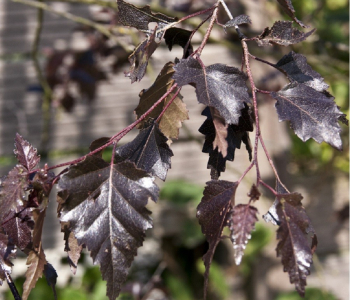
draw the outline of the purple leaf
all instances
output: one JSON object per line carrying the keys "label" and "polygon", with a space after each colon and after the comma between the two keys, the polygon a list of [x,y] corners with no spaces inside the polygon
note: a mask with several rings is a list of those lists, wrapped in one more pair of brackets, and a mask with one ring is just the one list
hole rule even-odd
{"label": "purple leaf", "polygon": [[16,134],[15,143],[15,148],[14,152],[19,163],[30,172],[34,169],[39,162],[40,160],[40,156],[38,156],[37,151],[30,143],[25,140],[18,133]]}
{"label": "purple leaf", "polygon": [[[165,32],[164,37],[165,41],[170,51],[171,51],[173,46],[176,44],[180,46],[184,49],[184,53],[183,58],[186,58],[193,53],[193,47],[189,41],[190,38],[192,34],[192,31],[187,30],[180,28],[170,28]],[[186,48],[187,44],[189,46]]]}
{"label": "purple leaf", "polygon": [[304,25],[301,21],[297,19],[295,15],[295,11],[293,6],[291,0],[277,0],[287,14],[289,16],[298,24],[302,27],[306,28],[309,26]]}
{"label": "purple leaf", "polygon": [[125,72],[125,76],[130,78],[132,84],[136,81],[141,81],[145,74],[147,69],[148,61],[151,56],[157,48],[159,44],[155,40],[155,32],[148,37],[138,45],[134,51],[129,57],[128,59],[131,65],[129,72]]}
{"label": "purple leaf", "polygon": [[18,165],[9,172],[9,175],[2,180],[0,195],[0,217],[1,223],[5,221],[5,217],[9,216],[10,212],[18,212],[18,207],[23,207],[26,202],[26,195],[25,191],[28,187],[28,175],[27,171],[20,165]]}
{"label": "purple leaf", "polygon": [[128,160],[135,163],[136,167],[146,171],[146,172],[158,177],[164,181],[166,179],[167,171],[171,166],[171,162],[170,159],[173,154],[166,142],[168,140],[159,129],[157,123],[154,123],[150,126],[141,130],[137,137],[131,142],[116,149],[116,161],[119,162],[126,160]]}
{"label": "purple leaf", "polygon": [[232,211],[232,205],[234,202],[235,194],[237,186],[237,182],[232,182],[217,180],[214,180],[207,182],[201,202],[197,208],[197,217],[203,233],[206,237],[209,244],[209,248],[207,252],[203,257],[203,260],[206,268],[204,276],[205,278],[205,284],[204,289],[206,298],[206,293],[208,282],[209,271],[213,256],[217,245],[221,239],[223,227],[228,226]]}
{"label": "purple leaf", "polygon": [[122,284],[126,279],[128,270],[137,252],[137,248],[142,245],[145,235],[145,230],[152,227],[152,222],[150,218],[150,213],[145,206],[150,198],[155,202],[158,197],[158,187],[153,183],[154,179],[150,177],[143,171],[135,168],[134,163],[126,162],[110,165],[97,156],[90,156],[80,163],[71,167],[67,173],[59,180],[59,209],[60,221],[69,224],[68,229],[73,232],[80,245],[84,244],[90,250],[94,263],[99,263],[103,279],[107,281],[107,294],[110,299],[114,299],[118,296]]}
{"label": "purple leaf", "polygon": [[248,241],[251,237],[251,233],[255,227],[255,222],[258,221],[256,214],[258,213],[257,209],[253,206],[242,204],[234,206],[232,214],[232,219],[230,222],[230,229],[232,234],[231,236],[231,240],[234,246],[234,254],[236,265],[240,264]]}
{"label": "purple leaf", "polygon": [[138,7],[128,3],[122,0],[117,0],[118,10],[117,15],[117,22],[125,26],[137,28],[139,30],[146,32],[149,30],[149,23],[154,22],[158,24],[158,28],[162,28],[166,25],[172,23],[176,21],[176,19],[172,18],[160,13],[152,13],[149,5],[142,7]]}
{"label": "purple leaf", "polygon": [[[278,196],[279,203],[277,204],[276,209],[279,219],[281,223],[277,232],[277,238],[279,242],[276,249],[278,257],[281,257],[284,271],[289,273],[290,282],[295,284],[296,289],[301,296],[304,296],[306,283],[306,278],[310,273],[310,269],[312,262],[312,255],[317,245],[317,239],[309,218],[301,204],[302,196],[296,192],[291,194],[283,194]],[[309,242],[308,237],[309,232],[312,234],[312,243]]]}
{"label": "purple leaf", "polygon": [[201,114],[207,116],[207,118],[199,129],[199,132],[205,135],[205,141],[203,147],[202,152],[209,153],[209,157],[208,166],[211,170],[211,175],[212,179],[218,179],[221,173],[225,171],[225,166],[226,160],[232,161],[234,160],[235,150],[241,148],[241,142],[243,142],[246,146],[250,159],[252,151],[248,132],[253,130],[254,117],[252,115],[252,110],[245,104],[245,108],[241,110],[241,114],[238,125],[226,125],[226,135],[225,139],[227,143],[226,155],[224,156],[223,151],[219,151],[219,148],[214,147],[214,142],[218,135],[222,134],[216,129],[215,122],[219,122],[222,118],[220,118],[216,115],[212,116],[211,110],[207,107]]}
{"label": "purple leaf", "polygon": [[292,51],[290,53],[282,57],[282,59],[278,61],[275,67],[281,71],[286,74],[290,81],[302,83],[320,92],[325,92],[329,87],[324,81],[321,75],[315,71],[307,64],[306,57],[300,54],[296,53]]}
{"label": "purple leaf", "polygon": [[10,212],[5,219],[6,220],[2,225],[3,230],[5,231],[8,236],[10,241],[20,249],[23,250],[27,248],[31,244],[32,240],[32,232],[34,225],[32,218],[32,212],[28,209],[18,206],[15,210]]}
{"label": "purple leaf", "polygon": [[323,140],[341,151],[342,148],[342,143],[340,135],[341,129],[338,123],[338,119],[343,115],[333,100],[334,98],[324,93],[319,92],[306,85],[295,82],[288,85],[278,92],[271,92],[271,96],[277,100],[276,106],[275,105],[280,121],[290,120],[292,128],[298,136],[300,138],[304,141],[312,138],[320,144]]}
{"label": "purple leaf", "polygon": [[304,33],[293,27],[293,22],[289,21],[276,21],[271,28],[265,28],[262,34],[256,38],[259,46],[264,46],[276,44],[286,46],[298,43],[303,41],[315,32],[316,28],[308,32]]}
{"label": "purple leaf", "polygon": [[224,28],[231,27],[235,27],[236,25],[238,26],[244,24],[250,24],[252,23],[250,17],[246,15],[240,15],[236,17],[235,17],[227,22],[225,23]]}
{"label": "purple leaf", "polygon": [[205,67],[196,59],[190,56],[188,59],[181,59],[179,63],[174,66],[175,72],[173,77],[178,85],[182,86],[187,84],[191,84],[195,85],[197,98],[200,103],[216,108],[227,124],[238,124],[241,114],[241,110],[245,107],[245,103],[250,103],[250,98],[248,93],[248,89],[246,85],[247,76],[236,68],[221,64],[216,64]]}
{"label": "purple leaf", "polygon": [[10,260],[15,258],[16,254],[16,250],[15,245],[12,244],[4,233],[0,232],[0,287],[6,278],[6,273],[9,274],[11,273],[13,264],[12,264]]}

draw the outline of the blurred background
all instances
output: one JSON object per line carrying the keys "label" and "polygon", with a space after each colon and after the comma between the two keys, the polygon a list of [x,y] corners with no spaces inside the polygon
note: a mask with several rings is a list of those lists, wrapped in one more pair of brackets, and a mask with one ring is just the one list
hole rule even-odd
{"label": "blurred background", "polygon": [[[0,176],[6,175],[16,162],[12,151],[16,132],[38,148],[42,161],[51,165],[71,160],[87,153],[89,144],[99,137],[113,135],[135,120],[134,110],[138,104],[140,91],[150,86],[165,63],[182,57],[182,48],[175,45],[171,52],[163,42],[151,59],[144,79],[131,85],[129,79],[123,75],[129,68],[128,56],[145,36],[135,30],[113,26],[115,2],[97,1],[100,5],[86,4],[93,2],[80,0],[46,1],[5,0],[0,2]],[[154,228],[148,231],[144,245],[139,251],[119,299],[155,300],[159,299],[189,300],[202,298],[204,265],[201,259],[208,247],[195,215],[206,181],[210,180],[210,172],[207,168],[208,155],[201,152],[204,140],[198,129],[206,118],[200,114],[204,107],[198,104],[193,87],[186,87],[181,91],[191,118],[183,123],[179,139],[171,145],[174,155],[166,182],[158,182],[161,188],[160,202],[149,205],[154,221]],[[341,124],[344,149],[341,153],[325,143],[319,144],[311,140],[304,143],[291,131],[287,123],[279,123],[272,98],[259,97],[262,134],[282,180],[290,191],[301,193],[304,197],[303,203],[317,233],[319,242],[307,288],[305,300],[349,300],[349,129]],[[266,213],[273,201],[272,194],[267,190],[260,189],[263,195],[255,205],[259,211],[259,219],[240,266],[234,264],[232,244],[227,240],[221,242],[217,247],[210,273],[209,299],[236,300],[293,300],[300,299],[276,255],[276,227],[266,223],[261,216]],[[306,56],[309,64],[324,77],[331,93],[344,113],[349,114],[349,4],[347,0],[292,0],[297,17],[316,31],[306,42],[289,47],[259,47],[252,43],[248,45],[251,53],[274,63],[292,50]],[[56,215],[56,200],[53,194],[44,227],[44,247],[47,258],[58,273],[57,291],[58,299],[105,299],[105,283],[101,278],[98,267],[92,265],[88,252],[83,253],[75,277],[70,271],[64,250],[64,241]],[[275,0],[226,0],[233,15],[248,14],[253,24],[242,29],[247,36],[256,36],[279,19],[289,20]],[[242,54],[236,33],[230,30],[226,33],[217,25],[202,56],[205,65],[223,63],[240,68]],[[209,0],[174,0],[142,1],[129,1],[137,5],[151,4],[152,10],[179,17],[210,7],[215,1]],[[279,72],[264,64],[252,60],[253,75],[258,88],[279,91],[287,82]],[[249,164],[246,149],[236,150],[234,162],[227,162],[227,169],[220,179],[236,181]],[[41,87],[32,58],[34,41],[38,31],[38,10],[32,3],[44,3],[42,31],[37,51],[39,64],[49,88],[45,90]],[[44,279],[40,279],[28,299],[53,299],[52,292]],[[247,193],[255,178],[255,172],[251,171],[237,190],[237,203],[248,203]],[[20,291],[26,269],[25,258],[19,254],[14,263],[13,276]],[[273,186],[275,178],[260,148],[260,166],[263,180]],[[201,16],[189,20],[182,25],[187,29],[193,29],[202,21]],[[0,289],[0,299],[13,299],[5,283]],[[202,30],[194,35],[193,46],[198,46],[204,35]],[[123,138],[121,144],[131,141],[137,134],[136,129]],[[223,11],[219,20],[224,23],[228,20]],[[107,27],[112,36],[101,33]]]}

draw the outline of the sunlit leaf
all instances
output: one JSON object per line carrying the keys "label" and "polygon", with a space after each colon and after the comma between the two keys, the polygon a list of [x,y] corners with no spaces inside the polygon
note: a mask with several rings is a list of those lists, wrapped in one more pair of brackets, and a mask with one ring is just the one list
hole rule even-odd
{"label": "sunlit leaf", "polygon": [[221,239],[223,227],[228,226],[232,211],[232,203],[233,205],[237,186],[237,182],[232,182],[217,180],[208,181],[205,188],[201,202],[197,208],[197,217],[203,233],[206,237],[209,244],[209,248],[207,252],[203,257],[203,259],[206,269],[204,277],[205,277],[205,296],[207,291],[209,271],[213,256],[218,243]]}
{"label": "sunlit leaf", "polygon": [[[173,67],[175,63],[169,62],[164,65],[164,66],[152,86],[147,89],[140,92],[140,100],[139,104],[135,110],[137,117],[138,118],[151,108],[154,103],[158,100],[174,85],[174,81],[172,78],[174,71]],[[189,118],[186,106],[182,100],[182,96],[178,94],[161,118],[159,124],[159,128],[164,135],[169,139],[177,139],[179,134],[179,129],[182,125],[183,121]],[[143,128],[147,127],[152,119],[157,119],[165,107],[174,96],[175,91],[173,91],[160,104],[156,106],[148,116],[143,121],[139,123],[138,128]]]}
{"label": "sunlit leaf", "polygon": [[234,250],[234,255],[236,264],[239,265],[241,262],[248,241],[251,237],[251,233],[254,229],[255,222],[258,221],[257,216],[256,216],[258,212],[256,208],[252,206],[245,204],[238,204],[233,209],[232,216],[232,220],[230,220],[231,240],[233,244]]}
{"label": "sunlit leaf", "polygon": [[171,165],[171,157],[173,154],[167,143],[167,139],[159,129],[157,123],[154,123],[146,128],[141,130],[137,137],[132,141],[116,149],[116,162],[127,160],[135,163],[136,167],[140,168],[148,173],[158,177],[164,181],[166,178],[167,172]]}
{"label": "sunlit leaf", "polygon": [[153,226],[149,216],[150,212],[145,207],[149,199],[156,201],[158,197],[158,188],[153,182],[153,178],[149,177],[144,171],[135,168],[133,163],[127,162],[111,165],[97,156],[90,156],[80,163],[71,167],[67,173],[62,177],[59,183],[59,207],[60,221],[68,224],[68,229],[73,232],[80,245],[84,244],[90,250],[94,263],[99,263],[103,279],[107,281],[107,294],[110,299],[114,299],[118,296],[122,284],[126,279],[128,270],[137,252],[137,248],[142,245],[145,235],[145,230]]}
{"label": "sunlit leaf", "polygon": [[191,84],[195,85],[197,98],[200,103],[216,108],[227,124],[238,124],[241,114],[241,110],[245,107],[245,103],[250,103],[250,99],[246,82],[247,76],[235,67],[231,67],[223,64],[216,64],[206,67],[202,66],[198,60],[190,56],[188,59],[181,59],[179,63],[174,66],[175,72],[173,77],[178,85],[182,86],[187,84]]}
{"label": "sunlit leaf", "polygon": [[[277,253],[277,256],[281,257],[285,273],[288,272],[290,278],[290,282],[295,284],[296,289],[301,296],[304,296],[306,283],[306,277],[310,274],[310,270],[312,262],[312,255],[317,245],[317,239],[309,218],[301,204],[302,196],[297,193],[283,194],[278,196],[279,203],[277,204],[276,209],[280,222],[279,228],[277,232],[277,237],[279,241],[276,249]],[[308,235],[310,233],[313,235],[312,244],[309,240]]]}
{"label": "sunlit leaf", "polygon": [[332,96],[319,92],[312,88],[304,84],[295,82],[286,86],[278,92],[271,92],[271,96],[277,100],[276,108],[280,121],[284,121],[289,120],[292,128],[299,138],[305,141],[312,138],[320,144],[323,140],[341,151],[342,148],[342,143],[340,135],[341,129],[337,120],[343,115],[335,103]]}

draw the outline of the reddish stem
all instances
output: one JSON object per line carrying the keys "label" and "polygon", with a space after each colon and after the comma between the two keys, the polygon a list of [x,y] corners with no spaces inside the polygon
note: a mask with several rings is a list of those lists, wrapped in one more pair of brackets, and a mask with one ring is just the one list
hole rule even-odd
{"label": "reddish stem", "polygon": [[198,55],[196,56],[200,56],[202,51],[206,44],[210,36],[212,30],[217,18],[218,11],[218,7],[216,6],[212,14],[210,22],[205,35],[201,44],[195,52]]}
{"label": "reddish stem", "polygon": [[204,14],[213,10],[218,7],[216,6],[218,5],[215,5],[209,8],[192,14],[184,17],[178,20],[177,23],[179,23],[188,19],[199,15]]}
{"label": "reddish stem", "polygon": [[162,117],[163,116],[165,112],[175,99],[179,93],[181,89],[181,86],[175,93],[168,103],[167,103],[158,117],[156,121],[157,122],[159,122]]}
{"label": "reddish stem", "polygon": [[270,190],[276,197],[277,195],[278,194],[276,190],[275,190],[270,186],[264,182],[260,179],[259,182],[264,186]]}
{"label": "reddish stem", "polygon": [[249,53],[247,45],[244,39],[241,40],[244,56],[244,60],[248,76],[252,90],[252,95],[254,108],[256,127],[255,139],[254,150],[254,156],[253,161],[256,167],[257,179],[257,187],[259,186],[261,175],[260,177],[260,173],[258,161],[258,143],[260,135],[260,128],[258,110],[256,95],[256,88],[252,75],[249,62]]}
{"label": "reddish stem", "polygon": [[[76,164],[82,161],[87,157],[95,154],[103,150],[107,147],[114,143],[116,143],[121,139],[129,132],[134,128],[150,114],[154,109],[154,108],[162,102],[177,86],[177,84],[175,84],[156,102],[139,118],[134,122],[115,135],[110,138],[109,142],[108,142],[102,146],[75,160],[56,165],[48,168],[47,170],[51,170],[56,168],[74,164]],[[31,172],[32,173],[36,172],[40,169],[36,169]]]}

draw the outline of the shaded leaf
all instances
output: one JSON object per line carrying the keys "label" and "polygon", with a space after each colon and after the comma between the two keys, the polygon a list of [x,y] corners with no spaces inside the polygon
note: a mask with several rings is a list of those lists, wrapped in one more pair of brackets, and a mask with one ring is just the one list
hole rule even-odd
{"label": "shaded leaf", "polygon": [[[310,269],[312,262],[312,255],[317,245],[317,239],[309,218],[301,204],[302,196],[296,192],[291,194],[283,194],[278,196],[279,203],[277,204],[276,209],[281,224],[277,232],[277,238],[279,242],[276,249],[277,253],[277,256],[281,257],[284,271],[289,273],[290,282],[295,284],[296,289],[301,296],[304,296],[306,283],[306,278],[310,273]],[[312,233],[312,246],[308,239],[308,233]]]}
{"label": "shaded leaf", "polygon": [[[142,90],[139,95],[140,97],[140,101],[135,111],[138,119],[175,84],[172,78],[174,71],[173,67],[175,63],[169,62],[164,65],[164,66],[154,83],[146,90]],[[179,133],[179,129],[182,125],[183,121],[189,118],[186,106],[182,100],[182,96],[178,94],[161,118],[159,124],[159,128],[164,135],[169,139],[178,138]],[[167,98],[155,107],[152,111],[143,121],[139,123],[137,127],[141,129],[147,127],[150,121],[157,119],[165,107],[174,96],[175,90],[167,96]]]}
{"label": "shaded leaf", "polygon": [[[211,175],[212,179],[218,179],[220,173],[225,171],[225,166],[226,160],[233,161],[236,148],[240,149],[242,140],[246,147],[249,154],[249,159],[251,159],[252,151],[249,136],[247,131],[252,131],[254,119],[252,111],[246,104],[245,108],[241,110],[241,114],[238,125],[232,125],[225,126],[227,133],[226,139],[227,145],[227,152],[225,157],[218,147],[214,149],[214,142],[218,134],[218,130],[217,130],[211,113],[212,109],[205,108],[201,114],[207,116],[207,118],[199,129],[199,132],[205,135],[205,141],[203,147],[202,152],[209,153],[209,157],[208,166],[211,170]],[[218,118],[216,122],[220,122],[220,119],[216,113],[213,118]]]}
{"label": "shaded leaf", "polygon": [[233,207],[232,218],[230,221],[231,239],[234,249],[234,254],[236,265],[240,265],[248,241],[251,237],[251,233],[255,227],[255,222],[258,221],[257,215],[258,211],[255,207],[248,205],[244,204],[240,204]]}
{"label": "shaded leaf", "polygon": [[45,264],[43,273],[44,273],[46,279],[48,284],[52,289],[54,294],[54,299],[57,299],[56,289],[55,288],[57,281],[57,273],[56,271],[50,263],[46,263],[48,264]]}
{"label": "shaded leaf", "polygon": [[13,264],[12,265],[11,259],[14,259],[16,256],[16,250],[15,245],[10,242],[7,236],[2,232],[0,232],[0,287],[6,278],[6,273],[9,274],[11,273]]}
{"label": "shaded leaf", "polygon": [[12,169],[7,176],[2,181],[2,187],[0,193],[0,220],[4,221],[6,216],[8,216],[10,212],[18,212],[18,207],[24,206],[26,199],[26,195],[25,191],[28,187],[28,174],[24,167],[18,165]]}
{"label": "shaded leaf", "polygon": [[128,59],[131,65],[129,72],[125,72],[125,76],[130,78],[132,83],[136,81],[141,81],[145,74],[147,69],[148,61],[151,56],[157,48],[159,44],[155,40],[155,30],[153,34],[148,37],[138,45],[134,51],[129,57]]}
{"label": "shaded leaf", "polygon": [[273,45],[274,44],[286,46],[298,43],[303,41],[315,32],[316,28],[308,32],[304,33],[293,27],[293,22],[289,21],[276,21],[271,28],[265,28],[262,34],[256,38],[259,46]]}
{"label": "shaded leaf", "polygon": [[[102,137],[98,139],[97,139],[92,142],[91,143],[89,147],[90,152],[92,152],[106,144],[110,139],[110,137]],[[94,154],[102,157],[103,151],[102,149],[100,152]]]}
{"label": "shaded leaf", "polygon": [[208,282],[209,271],[213,256],[217,245],[221,239],[223,228],[229,225],[229,221],[232,211],[232,206],[234,203],[235,194],[237,186],[237,182],[232,182],[217,180],[208,181],[204,190],[203,197],[197,208],[197,217],[203,233],[206,237],[209,244],[209,248],[207,252],[203,257],[203,260],[206,268],[204,276],[205,278],[205,285],[204,287],[205,292],[204,300],[206,297],[206,293]]}
{"label": "shaded leaf", "polygon": [[221,64],[215,64],[207,67],[203,67],[198,60],[191,57],[187,59],[181,59],[179,63],[174,66],[175,72],[173,77],[178,85],[182,86],[187,84],[191,84],[195,85],[197,98],[200,103],[216,108],[227,124],[238,124],[241,111],[244,107],[244,103],[250,103],[250,99],[245,81],[246,82],[247,76],[236,68]]}
{"label": "shaded leaf", "polygon": [[277,100],[276,106],[275,105],[280,121],[290,120],[292,128],[299,138],[305,141],[312,138],[320,144],[323,140],[341,151],[342,148],[342,142],[340,136],[341,129],[338,123],[338,119],[343,115],[333,100],[334,98],[324,93],[321,93],[306,85],[294,82],[286,86],[278,92],[271,92],[271,96]]}
{"label": "shaded leaf", "polygon": [[173,154],[167,143],[167,139],[159,129],[157,123],[154,123],[150,126],[141,130],[137,137],[132,141],[116,149],[116,162],[120,162],[126,160],[128,160],[135,163],[136,167],[146,171],[148,173],[158,177],[164,181],[166,179],[167,171],[171,166],[171,162],[170,159]]}
{"label": "shaded leaf", "polygon": [[277,63],[275,67],[284,73],[288,77],[291,82],[295,81],[306,85],[320,92],[326,91],[329,87],[324,81],[323,77],[318,73],[311,68],[307,63],[306,57],[300,54],[296,53],[292,51],[290,53],[282,57]]}
{"label": "shaded leaf", "polygon": [[117,0],[118,10],[116,15],[117,23],[121,23],[122,25],[136,28],[139,30],[147,32],[149,28],[149,23],[154,22],[158,24],[158,28],[162,28],[166,25],[172,23],[176,21],[176,19],[165,15],[160,13],[152,13],[149,5],[142,7],[138,7],[126,2],[122,0]]}
{"label": "shaded leaf", "polygon": [[293,6],[291,0],[277,0],[287,14],[289,16],[298,24],[302,27],[306,28],[309,26],[304,25],[301,21],[297,19],[295,15],[295,11]]}
{"label": "shaded leaf", "polygon": [[23,285],[23,290],[22,299],[25,300],[27,299],[29,295],[31,290],[35,287],[37,280],[42,277],[42,276],[46,262],[47,263],[43,249],[41,248],[40,252],[38,254],[37,252],[32,250],[29,254],[27,258],[27,262],[28,268],[25,274],[26,279]]}
{"label": "shaded leaf", "polygon": [[64,232],[64,238],[66,242],[65,245],[65,249],[63,249],[67,252],[68,256],[68,262],[70,266],[71,271],[75,276],[76,272],[78,263],[83,247],[83,246],[79,244],[73,233],[74,232],[69,231],[66,224],[62,222],[61,224],[62,228],[61,232]]}
{"label": "shaded leaf", "polygon": [[231,27],[240,26],[238,25],[246,24],[250,24],[252,23],[250,17],[246,15],[240,15],[236,17],[235,17],[224,24],[224,28]]}
{"label": "shaded leaf", "polygon": [[[184,50],[183,58],[186,58],[190,56],[193,52],[193,47],[189,41],[190,38],[192,34],[192,31],[186,30],[181,28],[177,28],[173,27],[174,28],[170,28],[165,32],[164,37],[165,41],[168,46],[169,50],[171,51],[173,46],[176,44],[182,47]],[[187,44],[189,46],[186,48]]]}
{"label": "shaded leaf", "polygon": [[32,212],[28,209],[18,206],[15,210],[10,212],[10,214],[6,216],[5,221],[2,225],[2,227],[8,236],[10,241],[20,249],[23,250],[27,248],[31,244],[32,240],[32,232],[34,225],[32,218]]}
{"label": "shaded leaf", "polygon": [[18,161],[27,171],[31,171],[36,167],[40,160],[40,157],[37,153],[37,149],[34,148],[29,142],[25,140],[17,133],[16,132],[15,144],[15,148],[14,152]]}
{"label": "shaded leaf", "polygon": [[31,181],[31,188],[32,186],[31,192],[28,198],[28,207],[33,207],[37,208],[41,211],[47,207],[49,200],[49,196],[53,186],[53,181],[55,178],[55,174],[51,171],[41,170],[37,172],[36,171],[35,175]]}
{"label": "shaded leaf", "polygon": [[149,199],[157,201],[159,189],[153,182],[153,178],[147,176],[145,172],[135,168],[134,163],[126,162],[110,165],[97,156],[90,156],[80,163],[71,167],[67,173],[63,175],[59,182],[59,191],[58,196],[60,221],[69,224],[68,229],[73,232],[80,245],[84,244],[90,250],[94,263],[99,263],[103,279],[107,281],[107,294],[110,299],[115,299],[120,292],[121,284],[125,281],[128,270],[137,252],[137,248],[142,245],[145,235],[145,230],[153,226],[149,216],[150,212],[145,207]]}

